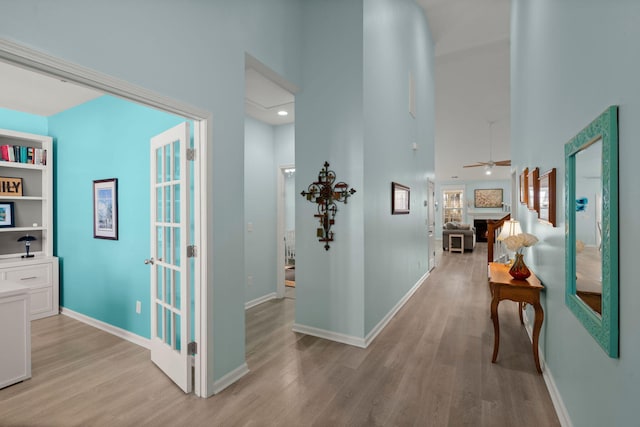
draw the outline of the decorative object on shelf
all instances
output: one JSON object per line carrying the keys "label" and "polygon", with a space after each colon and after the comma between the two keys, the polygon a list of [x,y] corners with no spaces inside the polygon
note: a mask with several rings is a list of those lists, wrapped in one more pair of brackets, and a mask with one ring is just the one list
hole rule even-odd
{"label": "decorative object on shelf", "polygon": [[406,186],[393,182],[392,183],[392,215],[403,214],[410,214],[410,188]]}
{"label": "decorative object on shelf", "polygon": [[15,226],[14,202],[0,202],[0,228],[7,228]]}
{"label": "decorative object on shelf", "polygon": [[329,242],[333,241],[334,233],[330,230],[335,221],[335,217],[337,210],[337,206],[335,202],[342,202],[346,204],[349,197],[357,191],[352,188],[350,190],[345,182],[339,182],[334,185],[336,178],[335,172],[328,169],[330,164],[325,161],[324,166],[318,174],[318,180],[309,185],[307,191],[302,191],[301,195],[311,202],[318,204],[317,209],[318,213],[313,216],[319,219],[321,227],[317,229],[317,236],[319,241],[325,243],[324,248],[328,251],[330,247]]}
{"label": "decorative object on shelf", "polygon": [[525,168],[522,173],[521,172],[519,179],[520,189],[520,203],[526,205],[528,204],[528,168]]}
{"label": "decorative object on shelf", "polygon": [[504,242],[508,249],[515,252],[515,260],[509,272],[513,278],[523,280],[530,276],[530,272],[523,261],[522,250],[526,247],[534,246],[538,241],[537,237],[528,233],[520,233],[506,237],[502,241]]}
{"label": "decorative object on shelf", "polygon": [[32,241],[36,241],[38,239],[34,236],[32,236],[28,234],[26,235],[21,237],[16,241],[21,242],[25,241],[25,246],[26,254],[21,256],[21,258],[30,258],[34,257],[34,255],[30,253],[30,245]]}
{"label": "decorative object on shelf", "polygon": [[551,224],[554,228],[556,225],[556,169],[553,168],[541,175],[539,179],[539,221]]}
{"label": "decorative object on shelf", "polygon": [[23,193],[22,178],[8,177],[0,177],[0,196],[18,197],[22,197]]}
{"label": "decorative object on shelf", "polygon": [[108,239],[113,240],[118,240],[118,214],[117,191],[117,178],[110,178],[112,179],[94,180],[93,184],[94,228],[94,238]]}
{"label": "decorative object on shelf", "polygon": [[528,180],[528,190],[527,205],[529,210],[537,212],[539,211],[539,188],[538,190],[539,182],[539,168],[535,168],[529,171]]}
{"label": "decorative object on shelf", "polygon": [[474,189],[474,208],[501,208],[503,203],[503,189]]}
{"label": "decorative object on shelf", "polygon": [[527,278],[532,274],[526,265],[523,260],[523,255],[516,252],[514,262],[509,271],[509,273],[514,279],[523,280]]}

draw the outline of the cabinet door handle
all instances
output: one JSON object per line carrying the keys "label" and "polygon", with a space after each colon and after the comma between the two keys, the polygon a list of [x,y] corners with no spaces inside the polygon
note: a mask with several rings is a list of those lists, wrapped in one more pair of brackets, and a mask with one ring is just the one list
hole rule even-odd
{"label": "cabinet door handle", "polygon": [[28,280],[35,279],[38,277],[36,276],[33,276],[29,277],[24,277],[19,280]]}

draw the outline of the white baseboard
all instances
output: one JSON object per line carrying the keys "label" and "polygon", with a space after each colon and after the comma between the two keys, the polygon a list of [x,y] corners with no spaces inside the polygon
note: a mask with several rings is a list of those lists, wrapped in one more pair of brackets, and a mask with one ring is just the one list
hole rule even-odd
{"label": "white baseboard", "polygon": [[213,393],[216,394],[222,391],[226,388],[232,384],[237,381],[249,372],[247,364],[243,363],[242,365],[225,375],[218,380],[213,382]]}
{"label": "white baseboard", "polygon": [[114,335],[125,340],[143,347],[150,350],[150,340],[138,335],[120,328],[82,314],[61,306],[60,313],[74,319]]}
{"label": "white baseboard", "polygon": [[430,272],[426,272],[403,297],[398,302],[377,325],[369,332],[365,338],[365,348],[369,345],[387,325],[391,320],[399,311],[420,287],[424,282],[430,274]]}
{"label": "white baseboard", "polygon": [[246,302],[245,303],[245,310],[246,310],[270,300],[277,298],[277,296],[276,292],[271,292],[273,293],[270,293],[250,301]]}
{"label": "white baseboard", "polygon": [[362,348],[367,348],[384,328],[424,282],[429,275],[428,271],[416,283],[401,299],[367,335],[364,339],[360,337],[353,336],[295,323],[292,329],[296,332],[305,334]]}
{"label": "white baseboard", "polygon": [[[544,354],[539,347],[538,349],[541,367],[543,371],[543,377],[559,420],[562,427],[573,427],[572,423],[559,391],[556,386],[554,378],[544,359]],[[527,333],[531,342],[533,341],[532,325],[526,313],[523,313],[523,319]]]}
{"label": "white baseboard", "polygon": [[344,334],[326,330],[309,326],[294,323],[292,331],[321,338],[362,348],[366,348],[365,340],[363,338]]}

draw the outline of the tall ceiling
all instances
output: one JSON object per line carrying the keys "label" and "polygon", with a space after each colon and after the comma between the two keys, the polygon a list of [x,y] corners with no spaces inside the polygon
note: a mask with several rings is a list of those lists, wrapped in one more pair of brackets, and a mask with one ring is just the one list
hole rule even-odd
{"label": "tall ceiling", "polygon": [[[496,161],[510,159],[510,93],[509,89],[510,33],[510,0],[415,0],[425,11],[435,45],[436,128],[435,133],[435,172],[437,181],[458,181],[492,179],[510,179],[510,167],[495,167],[491,176],[486,176],[482,167],[463,169],[463,165],[492,160]],[[0,62],[0,107],[46,116],[54,114],[100,96],[100,92],[22,69]],[[294,95],[272,76],[266,76],[259,64],[253,67],[250,61],[245,74],[245,107],[248,115],[273,125],[294,122]],[[283,108],[290,114],[283,118],[275,113]]]}
{"label": "tall ceiling", "polygon": [[435,83],[436,91],[435,172],[437,181],[456,181],[498,179],[510,179],[511,167],[495,167],[491,176],[486,176],[483,168],[463,168],[464,165],[491,160],[510,160],[510,0],[417,0],[418,4],[424,8],[435,45]]}

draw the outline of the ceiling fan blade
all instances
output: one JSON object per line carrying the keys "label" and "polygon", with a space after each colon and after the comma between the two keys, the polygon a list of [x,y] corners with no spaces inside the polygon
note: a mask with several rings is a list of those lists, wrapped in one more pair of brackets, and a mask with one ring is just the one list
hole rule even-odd
{"label": "ceiling fan blade", "polygon": [[497,161],[496,160],[495,165],[500,166],[511,166],[511,160],[503,160],[501,161]]}
{"label": "ceiling fan blade", "polygon": [[477,162],[476,164],[466,165],[463,166],[463,168],[475,167],[479,167],[488,165],[488,163],[484,162]]}

